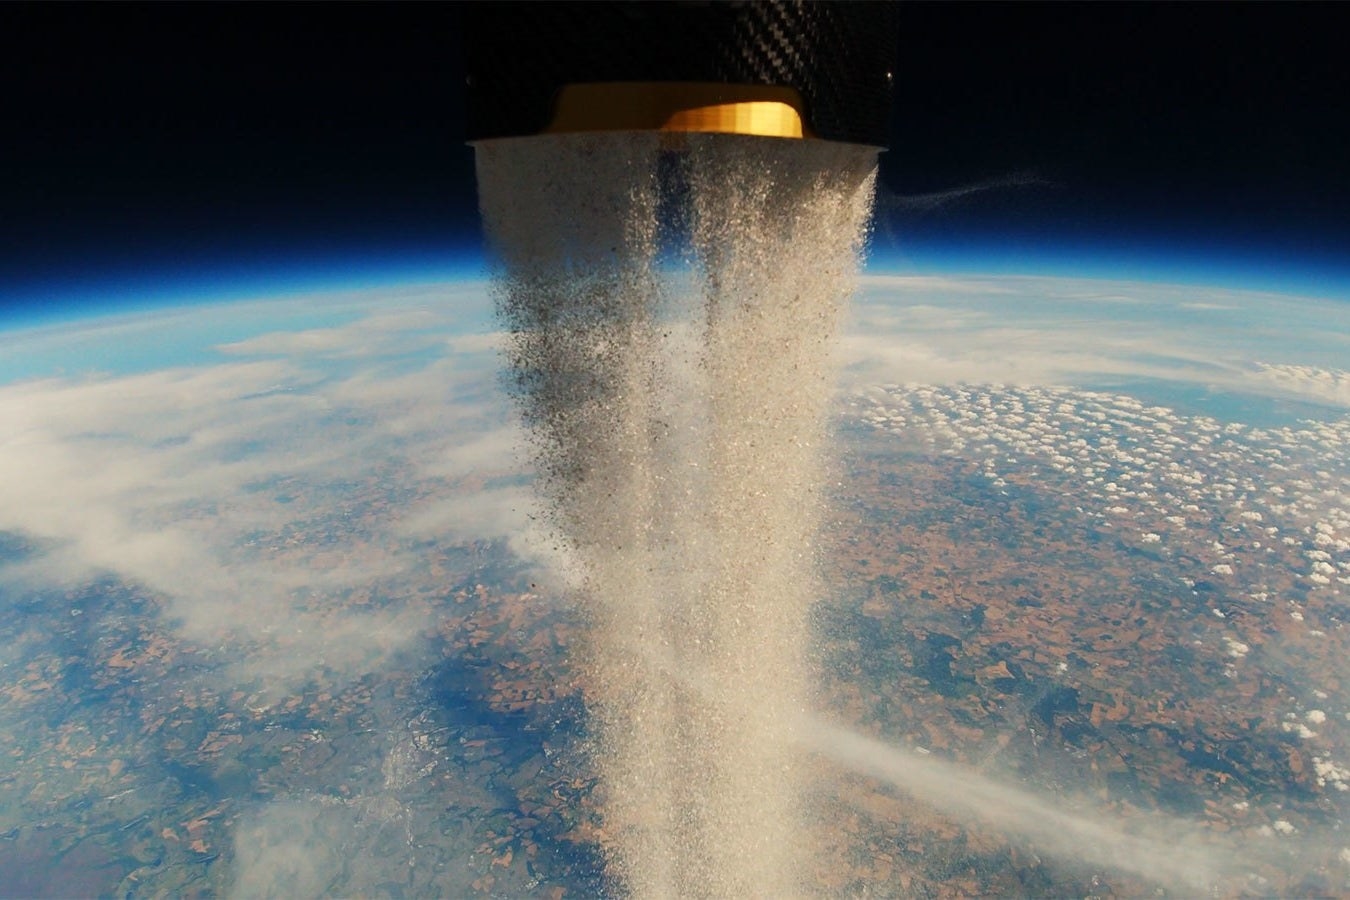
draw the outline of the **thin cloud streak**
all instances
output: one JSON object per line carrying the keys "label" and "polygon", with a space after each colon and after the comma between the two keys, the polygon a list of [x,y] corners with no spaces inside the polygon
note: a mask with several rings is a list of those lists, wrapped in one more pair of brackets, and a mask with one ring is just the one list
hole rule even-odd
{"label": "thin cloud streak", "polygon": [[956,186],[939,191],[911,194],[903,194],[888,190],[883,186],[878,190],[876,203],[881,212],[897,211],[903,213],[927,214],[955,206],[977,197],[995,192],[1031,188],[1057,188],[1060,184],[1030,171],[1016,171],[1005,175]]}
{"label": "thin cloud streak", "polygon": [[874,777],[936,809],[967,822],[981,822],[1029,842],[1043,852],[1069,862],[1083,862],[1128,873],[1188,893],[1209,889],[1220,879],[1234,877],[1250,868],[1252,856],[1231,847],[1222,847],[1197,824],[1142,817],[1129,828],[1084,815],[1065,812],[1061,806],[940,759],[906,751],[819,718],[809,718],[800,725],[801,741],[813,751],[855,772]]}

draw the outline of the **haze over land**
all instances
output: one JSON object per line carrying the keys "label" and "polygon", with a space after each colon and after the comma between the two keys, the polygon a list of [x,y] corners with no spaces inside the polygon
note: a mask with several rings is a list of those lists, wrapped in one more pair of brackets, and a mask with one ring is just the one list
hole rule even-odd
{"label": "haze over land", "polygon": [[[115,860],[97,884],[216,885],[260,877],[324,892],[368,892],[390,878],[414,890],[509,890],[597,884],[598,796],[579,739],[581,673],[567,664],[586,644],[565,611],[571,560],[546,539],[501,383],[487,285],[459,283],[133,317],[7,337],[5,359],[30,377],[0,387],[7,442],[0,449],[2,495],[7,692],[3,710],[14,784],[47,787],[4,794],[6,853],[40,852],[42,840],[83,841]],[[1214,872],[1235,846],[1277,893],[1327,890],[1344,883],[1335,831],[1347,763],[1342,622],[1346,407],[1335,392],[1346,313],[1336,303],[1203,287],[1043,278],[865,278],[843,331],[824,575],[813,624],[819,705],[832,722],[898,750],[916,779],[947,764],[996,790],[1014,785],[1071,811],[1080,824],[1129,832],[1149,817],[1205,835]],[[968,812],[808,761],[821,828],[818,885],[915,891],[942,884],[1033,893],[1092,882],[1151,889],[1130,867],[1074,869],[1031,835],[1009,841],[986,809]],[[99,347],[99,373],[78,368],[87,347]],[[356,862],[320,872],[311,862],[332,855]],[[68,822],[70,832],[33,832],[36,821]],[[238,854],[259,834],[275,852]]]}

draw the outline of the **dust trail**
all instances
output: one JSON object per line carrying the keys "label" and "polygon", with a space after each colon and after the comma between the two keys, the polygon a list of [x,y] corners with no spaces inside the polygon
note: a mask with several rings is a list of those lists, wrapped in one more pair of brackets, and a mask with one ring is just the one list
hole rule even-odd
{"label": "dust trail", "polygon": [[[498,309],[512,333],[508,358],[555,536],[581,565],[577,597],[588,625],[587,696],[596,727],[609,857],[617,880],[640,896],[790,896],[805,890],[801,768],[795,725],[810,704],[806,651],[808,606],[816,590],[812,540],[818,524],[820,457],[838,321],[853,285],[874,189],[874,150],[822,142],[690,135],[679,151],[664,150],[656,134],[606,134],[491,141],[478,145],[478,173],[483,217],[500,266],[495,287]],[[706,676],[706,691],[672,678],[653,659]]]}
{"label": "dust trail", "polygon": [[1142,816],[1134,823],[1110,821],[1065,809],[1059,804],[940,759],[913,753],[816,717],[801,723],[802,744],[845,768],[880,780],[926,804],[963,822],[982,822],[1062,860],[1079,862],[1125,872],[1191,895],[1212,891],[1221,879],[1234,879],[1253,869],[1256,858],[1249,848],[1244,855],[1196,823]]}
{"label": "dust trail", "polygon": [[[1092,812],[1090,806],[1003,782],[970,767],[882,741],[816,713],[801,711],[791,731],[797,751],[816,755],[849,772],[870,777],[929,808],[962,823],[984,825],[1063,862],[1076,863],[1126,873],[1186,895],[1227,895],[1265,884],[1259,874],[1262,869],[1277,870],[1298,856],[1290,847],[1265,847],[1208,829],[1204,823],[1141,811],[1132,817],[1106,816]],[[678,664],[674,658],[648,646],[633,645],[633,651],[644,653],[653,669],[699,697],[717,693],[719,688],[700,672]]]}

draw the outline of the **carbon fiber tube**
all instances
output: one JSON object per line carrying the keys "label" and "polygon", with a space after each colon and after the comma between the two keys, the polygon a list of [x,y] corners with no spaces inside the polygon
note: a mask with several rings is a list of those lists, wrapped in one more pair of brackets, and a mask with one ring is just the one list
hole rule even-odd
{"label": "carbon fiber tube", "polygon": [[612,0],[605,2],[468,3],[462,8],[467,69],[469,136],[471,141],[579,130],[649,130],[706,131],[805,137],[885,147],[898,22],[892,2],[807,2],[787,0],[701,2]]}

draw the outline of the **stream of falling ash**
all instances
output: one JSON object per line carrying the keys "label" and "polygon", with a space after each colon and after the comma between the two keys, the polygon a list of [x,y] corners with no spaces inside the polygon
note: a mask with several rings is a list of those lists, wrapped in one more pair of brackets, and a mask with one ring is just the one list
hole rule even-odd
{"label": "stream of falling ash", "polygon": [[[594,723],[609,865],[616,881],[635,896],[730,897],[798,895],[810,863],[796,727],[809,706],[808,611],[817,587],[813,544],[821,510],[820,476],[836,329],[854,285],[872,201],[876,150],[837,143],[705,135],[690,136],[673,152],[654,133],[546,136],[485,142],[476,147],[480,203],[496,263],[495,302],[510,335],[507,356],[553,535],[581,572],[576,592],[588,634],[583,663],[588,709]],[[654,661],[666,660],[711,689],[694,691]]]}

